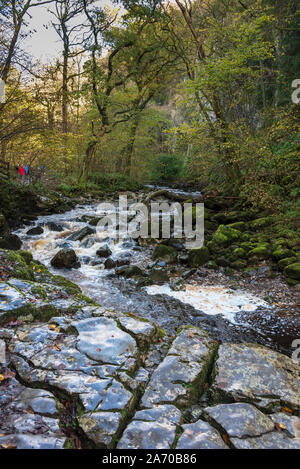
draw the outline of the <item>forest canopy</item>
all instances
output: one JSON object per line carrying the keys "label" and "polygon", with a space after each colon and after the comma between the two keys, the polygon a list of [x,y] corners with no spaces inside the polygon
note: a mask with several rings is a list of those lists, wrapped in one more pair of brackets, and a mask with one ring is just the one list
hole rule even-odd
{"label": "forest canopy", "polygon": [[[211,188],[224,188],[234,195],[238,193],[250,203],[266,209],[285,204],[287,209],[299,201],[299,156],[300,142],[298,93],[292,86],[300,76],[300,10],[297,0],[188,0],[164,1],[156,0],[100,2],[93,0],[3,0],[0,6],[0,77],[6,84],[6,101],[0,104],[0,158],[14,166],[23,163],[36,167],[45,166],[65,188],[80,185],[93,187],[106,179],[112,181],[161,182],[183,179]],[[31,11],[43,7],[51,12],[51,24],[44,25],[41,17],[40,27],[54,28],[61,51],[56,58],[41,62],[24,50],[25,39],[35,33],[31,28]]]}

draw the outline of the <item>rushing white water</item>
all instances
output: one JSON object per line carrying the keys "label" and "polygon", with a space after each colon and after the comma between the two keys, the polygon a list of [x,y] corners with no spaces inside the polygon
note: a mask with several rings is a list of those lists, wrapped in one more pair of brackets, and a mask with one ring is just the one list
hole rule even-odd
{"label": "rushing white water", "polygon": [[208,315],[215,315],[220,314],[231,322],[235,322],[235,314],[241,310],[250,312],[255,311],[260,306],[267,308],[270,306],[265,301],[249,293],[239,290],[230,290],[222,285],[216,286],[186,285],[185,290],[179,291],[172,290],[169,285],[154,285],[146,288],[148,294],[153,295],[162,294],[170,296],[182,302],[190,305]]}

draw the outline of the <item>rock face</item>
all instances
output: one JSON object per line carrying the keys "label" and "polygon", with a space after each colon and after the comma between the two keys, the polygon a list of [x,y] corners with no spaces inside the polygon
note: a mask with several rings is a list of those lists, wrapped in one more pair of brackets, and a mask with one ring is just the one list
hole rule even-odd
{"label": "rock face", "polygon": [[225,344],[220,346],[219,353],[219,357],[216,363],[216,378],[212,388],[213,399],[219,402],[222,398],[228,400],[229,398],[232,402],[239,401],[250,401],[264,409],[268,408],[271,409],[283,403],[289,407],[296,410],[300,410],[300,392],[299,365],[289,358],[265,347],[252,344]]}
{"label": "rock face", "polygon": [[60,269],[65,268],[76,268],[80,267],[80,264],[74,250],[65,248],[61,250],[55,255],[51,261],[51,265],[56,268]]}

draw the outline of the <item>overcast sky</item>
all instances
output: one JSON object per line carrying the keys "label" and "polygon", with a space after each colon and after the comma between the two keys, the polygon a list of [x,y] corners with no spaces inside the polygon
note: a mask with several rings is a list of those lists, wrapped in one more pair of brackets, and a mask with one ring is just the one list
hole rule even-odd
{"label": "overcast sky", "polygon": [[[30,10],[31,17],[29,24],[30,29],[34,29],[38,31],[32,34],[32,37],[26,39],[23,43],[23,48],[35,58],[45,62],[54,58],[59,54],[62,49],[62,45],[57,34],[54,29],[50,24],[54,18],[52,14],[46,10],[50,7],[44,6],[38,6],[40,7],[35,7]],[[106,0],[99,0],[99,4],[103,5],[111,6],[111,2]],[[44,26],[49,26],[48,29]]]}

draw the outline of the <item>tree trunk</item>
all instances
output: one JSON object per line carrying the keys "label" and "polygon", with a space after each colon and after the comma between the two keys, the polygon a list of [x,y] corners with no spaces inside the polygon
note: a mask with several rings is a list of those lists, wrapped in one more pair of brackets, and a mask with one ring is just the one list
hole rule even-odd
{"label": "tree trunk", "polygon": [[132,175],[131,174],[132,166],[132,159],[136,135],[139,123],[139,116],[136,116],[133,121],[130,129],[128,142],[126,146],[123,159],[124,163],[123,165],[124,169],[124,173],[128,176]]}

